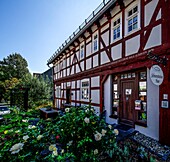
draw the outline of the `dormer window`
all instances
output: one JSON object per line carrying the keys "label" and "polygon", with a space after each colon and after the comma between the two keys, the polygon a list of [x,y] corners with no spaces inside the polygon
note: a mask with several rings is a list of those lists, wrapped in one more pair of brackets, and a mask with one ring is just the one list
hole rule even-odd
{"label": "dormer window", "polygon": [[128,33],[133,31],[134,30],[138,28],[138,21],[139,23],[138,16],[138,6],[133,7],[131,10],[128,11],[128,19],[127,17],[128,21]]}
{"label": "dormer window", "polygon": [[93,52],[97,51],[98,49],[98,35],[96,33],[93,38]]}

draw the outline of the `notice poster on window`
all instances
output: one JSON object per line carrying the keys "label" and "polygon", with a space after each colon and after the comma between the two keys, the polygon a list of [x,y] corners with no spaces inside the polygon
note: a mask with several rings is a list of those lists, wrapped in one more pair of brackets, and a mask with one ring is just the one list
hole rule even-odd
{"label": "notice poster on window", "polygon": [[141,110],[141,100],[135,100],[135,110]]}

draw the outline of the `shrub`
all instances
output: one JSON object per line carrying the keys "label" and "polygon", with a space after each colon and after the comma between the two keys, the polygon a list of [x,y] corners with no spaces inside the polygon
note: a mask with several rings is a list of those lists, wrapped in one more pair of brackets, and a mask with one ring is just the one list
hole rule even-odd
{"label": "shrub", "polygon": [[[5,120],[2,124],[0,130],[0,155],[1,161],[57,161],[107,161],[108,159],[112,161],[117,161],[126,160],[126,155],[127,151],[121,150],[117,145],[116,140],[116,136],[118,131],[113,129],[111,125],[107,125],[104,120],[99,118],[95,113],[94,108],[90,107],[78,108],[65,108],[66,112],[63,116],[59,116],[54,119],[46,119],[48,120],[36,119],[40,116],[38,111],[21,112],[18,108],[13,108],[10,114],[5,117]],[[31,122],[36,120],[37,123]]]}

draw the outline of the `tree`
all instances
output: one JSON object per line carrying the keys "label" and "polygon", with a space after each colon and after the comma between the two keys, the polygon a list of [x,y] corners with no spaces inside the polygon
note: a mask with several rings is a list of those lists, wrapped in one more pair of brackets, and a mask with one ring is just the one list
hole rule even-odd
{"label": "tree", "polygon": [[0,71],[1,69],[0,77],[1,79],[0,80],[3,81],[8,80],[12,78],[16,78],[18,79],[22,78],[25,74],[29,73],[28,67],[28,63],[27,62],[20,54],[16,53],[12,54],[10,54],[10,55],[3,59],[3,61],[0,61]]}
{"label": "tree", "polygon": [[39,78],[35,77],[30,74],[26,74],[24,78],[22,78],[22,80],[19,86],[22,87],[28,87],[30,89],[29,92],[29,106],[31,107],[35,106],[33,104],[37,103],[38,105],[38,103],[42,104],[44,100],[45,102],[48,101],[49,101],[52,93],[52,85],[47,78],[47,80],[45,80],[41,77]]}
{"label": "tree", "polygon": [[[9,95],[8,90],[15,87],[15,81],[22,78],[24,76],[29,73],[28,67],[28,63],[27,62],[20,54],[17,53],[11,54],[10,55],[6,57],[8,58],[3,58],[2,62],[1,60],[0,63],[0,102],[4,96],[5,94],[5,98],[8,99],[9,97]],[[12,83],[14,80],[14,84],[11,86],[7,83]]]}

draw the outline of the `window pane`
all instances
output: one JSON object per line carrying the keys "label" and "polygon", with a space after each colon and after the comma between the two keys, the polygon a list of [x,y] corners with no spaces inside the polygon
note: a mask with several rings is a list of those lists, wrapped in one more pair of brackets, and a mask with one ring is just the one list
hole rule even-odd
{"label": "window pane", "polygon": [[142,91],[146,90],[146,82],[139,82],[139,90]]}
{"label": "window pane", "polygon": [[138,6],[137,6],[133,9],[133,13],[136,13],[138,10]]}
{"label": "window pane", "polygon": [[114,91],[117,91],[117,84],[114,84]]}
{"label": "window pane", "polygon": [[136,23],[134,24],[133,25],[133,29],[137,29],[138,27],[137,28],[137,23]]}
{"label": "window pane", "polygon": [[117,27],[117,32],[120,32],[120,27],[121,26]]}
{"label": "window pane", "polygon": [[146,72],[140,72],[140,79],[146,79]]}
{"label": "window pane", "polygon": [[136,23],[137,21],[137,17],[136,15],[133,19],[133,23]]}
{"label": "window pane", "polygon": [[132,11],[131,9],[128,13],[128,16],[131,16],[132,15]]}
{"label": "window pane", "polygon": [[114,30],[114,35],[115,35],[117,31],[116,30],[115,28]]}
{"label": "window pane", "polygon": [[135,73],[132,73],[132,77],[135,77]]}
{"label": "window pane", "polygon": [[129,26],[128,28],[128,32],[132,31],[132,26]]}
{"label": "window pane", "polygon": [[132,25],[132,19],[129,19],[128,22],[128,26]]}
{"label": "window pane", "polygon": [[128,76],[128,78],[131,78],[131,73],[129,73]]}
{"label": "window pane", "polygon": [[120,32],[117,33],[117,38],[121,37],[120,36]]}

